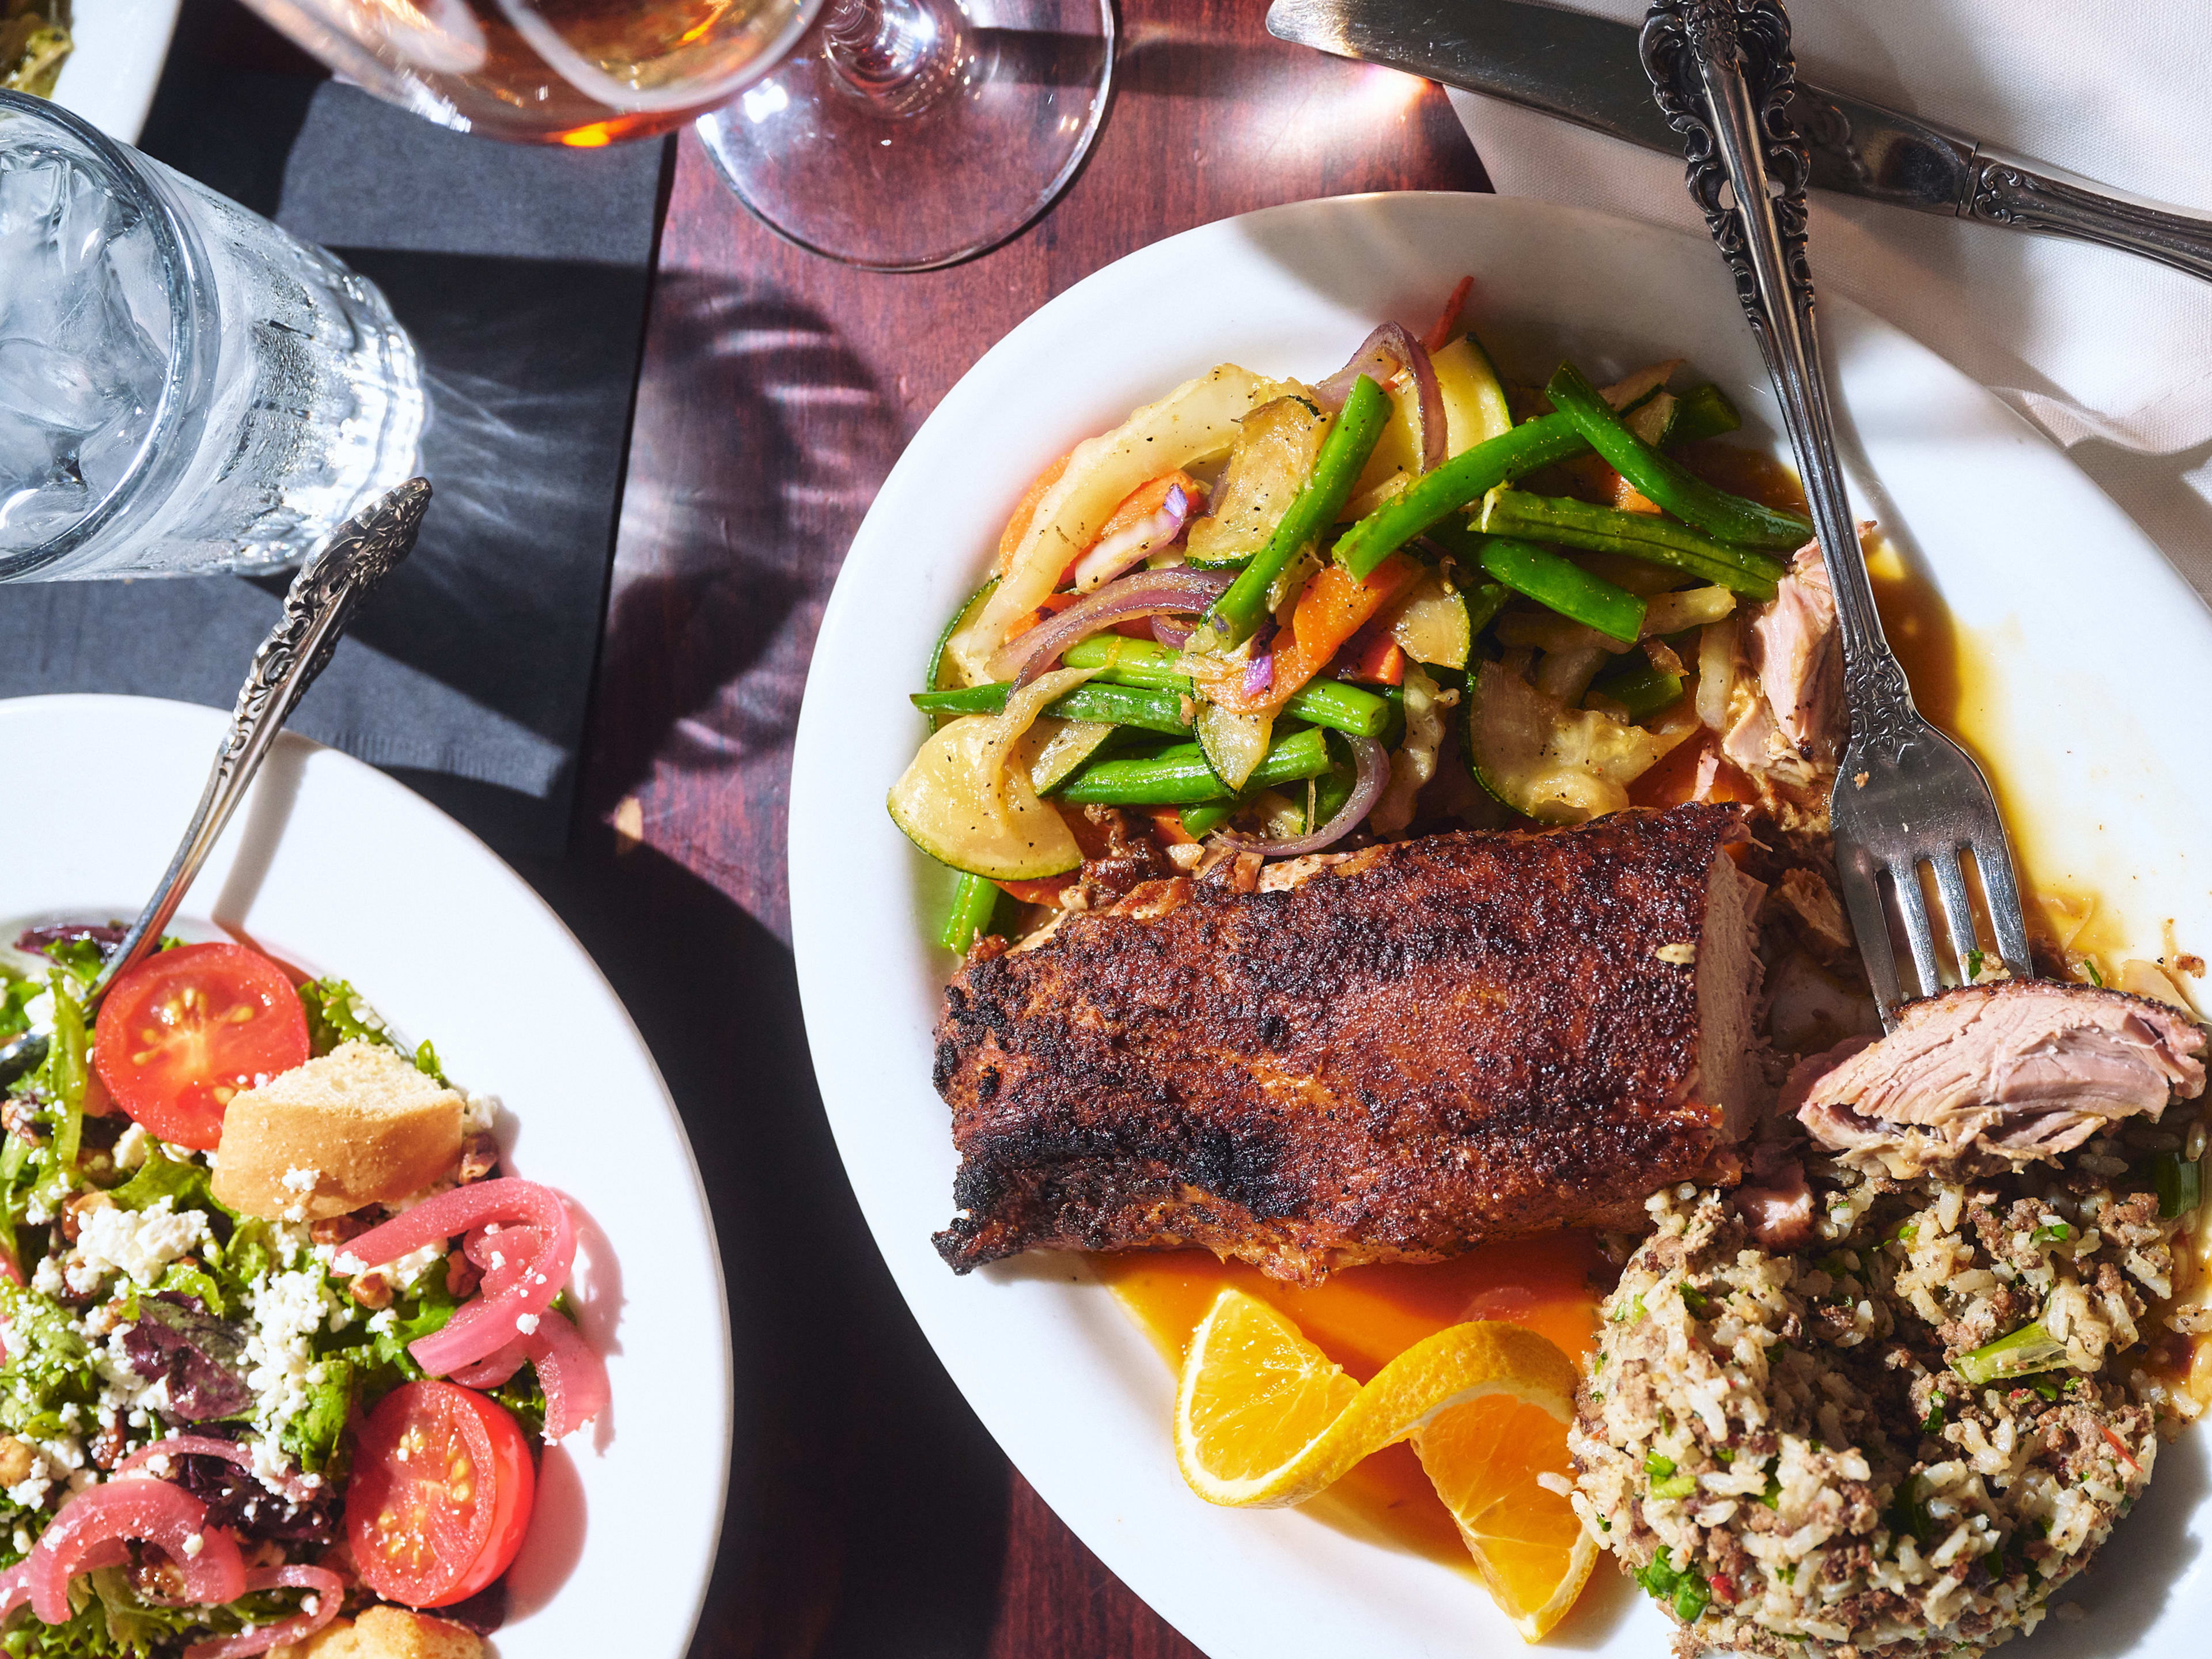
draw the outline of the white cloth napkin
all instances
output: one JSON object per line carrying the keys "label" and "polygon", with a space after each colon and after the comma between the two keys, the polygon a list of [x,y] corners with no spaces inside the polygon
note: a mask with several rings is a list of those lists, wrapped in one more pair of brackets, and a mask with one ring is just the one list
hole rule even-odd
{"label": "white cloth napkin", "polygon": [[[2207,599],[2212,599],[2212,285],[2128,254],[1814,191],[1810,238],[1815,278],[1908,331],[2042,427],[2122,505]],[[1799,73],[1807,79],[1976,135],[1990,146],[2180,206],[2212,212],[2212,173],[2203,128],[2205,87],[2212,84],[2212,18],[2203,0],[2075,0],[2067,5],[2022,6],[2018,0],[1799,0],[1790,8]],[[1702,230],[1676,161],[1487,98],[1455,92],[1452,100],[1498,190]],[[1642,0],[1575,0],[1575,9],[1640,22]]]}

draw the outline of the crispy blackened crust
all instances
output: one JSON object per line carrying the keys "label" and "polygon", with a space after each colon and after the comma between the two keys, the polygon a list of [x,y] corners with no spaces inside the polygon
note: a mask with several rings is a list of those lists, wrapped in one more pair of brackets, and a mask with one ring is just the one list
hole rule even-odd
{"label": "crispy blackened crust", "polygon": [[949,985],[937,1036],[934,1083],[953,1108],[958,1218],[935,1242],[959,1271],[1031,1248],[1122,1249],[1198,1244],[1299,1280],[1360,1261],[1440,1260],[1491,1238],[1571,1224],[1627,1225],[1660,1183],[1733,1173],[1715,1106],[1696,1097],[1698,1028],[1695,969],[1656,952],[1701,939],[1713,862],[1747,835],[1737,808],[1692,805],[1662,813],[1625,812],[1570,831],[1441,836],[1367,849],[1286,891],[1245,893],[1185,878],[1146,884],[1109,912],[1072,915],[1042,945],[970,962]]}

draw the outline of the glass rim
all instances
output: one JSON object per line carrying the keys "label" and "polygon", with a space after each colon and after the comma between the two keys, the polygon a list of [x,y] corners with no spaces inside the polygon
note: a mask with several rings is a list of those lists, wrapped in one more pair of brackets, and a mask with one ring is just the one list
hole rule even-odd
{"label": "glass rim", "polygon": [[84,546],[122,514],[173,444],[188,413],[185,380],[203,379],[210,366],[200,349],[197,297],[208,289],[206,264],[195,232],[143,163],[149,159],[109,137],[75,112],[33,94],[0,90],[0,135],[21,118],[62,132],[90,151],[151,230],[160,258],[171,320],[163,379],[149,426],[119,478],[86,514],[40,545],[0,555],[0,583],[45,572]]}

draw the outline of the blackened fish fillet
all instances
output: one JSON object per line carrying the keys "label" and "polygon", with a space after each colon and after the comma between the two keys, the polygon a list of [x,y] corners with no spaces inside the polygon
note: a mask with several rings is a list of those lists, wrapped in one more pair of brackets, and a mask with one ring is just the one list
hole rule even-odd
{"label": "blackened fish fillet", "polygon": [[1662,1183],[1735,1176],[1731,1150],[1762,1103],[1752,1027],[1758,976],[1752,918],[1765,889],[1736,864],[1751,839],[1739,808],[1692,805],[1547,833],[1451,834],[1362,849],[1282,890],[1250,891],[1184,878],[1145,884],[1109,910],[1069,915],[1042,944],[969,961],[946,989],[933,1080],[953,1109],[958,1216],[936,1243],[958,1271],[1036,1247],[1103,1250],[1197,1245],[1306,1283],[1359,1261],[1442,1260],[1490,1239],[1571,1225],[1631,1225]]}

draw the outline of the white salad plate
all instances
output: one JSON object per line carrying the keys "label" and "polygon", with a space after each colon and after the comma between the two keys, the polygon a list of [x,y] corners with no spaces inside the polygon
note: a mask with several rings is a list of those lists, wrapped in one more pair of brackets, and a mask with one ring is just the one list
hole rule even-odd
{"label": "white salad plate", "polygon": [[[1378,320],[1425,329],[1462,273],[1475,278],[1468,315],[1511,378],[1540,382],[1565,353],[1601,380],[1678,355],[1743,408],[1747,441],[1785,454],[1777,408],[1723,264],[1704,239],[1535,202],[1475,195],[1400,194],[1316,201],[1258,212],[1173,236],[1099,271],[1042,307],[981,358],[920,428],[872,507],[828,605],[799,729],[790,811],[790,884],[797,963],[819,1086],[852,1182],[890,1270],[949,1372],[1027,1480],[1114,1572],[1214,1659],[1502,1654],[1522,1644],[1473,1579],[1291,1511],[1240,1512],[1206,1505],[1178,1478],[1169,1432],[1173,1382],[1155,1348],[1075,1257],[1026,1258],[956,1278],[929,1243],[952,1214],[949,1112],[931,1086],[932,1029],[952,961],[934,942],[952,878],[908,845],[883,805],[924,732],[908,705],[941,623],[981,578],[1004,521],[1030,477],[1064,450],[1219,362],[1316,380],[1340,365]],[[2003,783],[2031,880],[2098,895],[2135,956],[2160,957],[2169,918],[2185,949],[2212,955],[2212,769],[2204,766],[2203,721],[2212,711],[2212,616],[2128,520],[2046,441],[1931,351],[1861,309],[1831,301],[1822,307],[1856,502],[1929,578],[1982,671],[1967,689],[1973,738]],[[2150,1493],[2075,1589],[2087,1618],[2046,1621],[2021,1655],[2196,1656],[2212,1613],[2204,1428],[2164,1449]],[[1583,1603],[1547,1646],[1662,1659],[1673,1628],[1605,1564]]]}
{"label": "white salad plate", "polygon": [[[349,756],[286,733],[185,901],[173,931],[194,938],[240,937],[308,970],[344,977],[410,1042],[430,1038],[451,1078],[501,1103],[495,1127],[511,1170],[566,1194],[578,1218],[579,1267],[570,1287],[585,1335],[606,1358],[613,1402],[603,1419],[545,1449],[533,1522],[509,1577],[515,1617],[491,1639],[497,1659],[566,1659],[582,1653],[681,1659],[699,1614],[721,1523],[732,1416],[727,1306],[704,1190],[672,1101],[628,1012],[589,957],[550,908],[476,837],[403,786]],[[228,717],[207,708],[131,696],[59,696],[0,702],[0,775],[13,781],[0,823],[0,923],[14,933],[28,921],[133,916],[165,868],[203,785]]]}
{"label": "white salad plate", "polygon": [[111,138],[135,144],[147,118],[175,27],[181,0],[73,0],[70,27],[74,46],[57,79],[52,100],[91,122]]}

